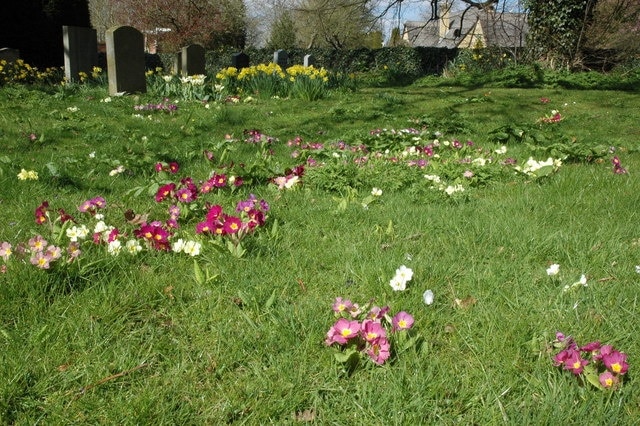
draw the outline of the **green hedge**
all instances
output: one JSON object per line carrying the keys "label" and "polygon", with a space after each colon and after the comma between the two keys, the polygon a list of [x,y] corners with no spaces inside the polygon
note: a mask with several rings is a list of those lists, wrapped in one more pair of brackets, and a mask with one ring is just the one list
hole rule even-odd
{"label": "green hedge", "polygon": [[[411,78],[416,78],[424,75],[441,73],[447,63],[457,55],[457,49],[433,48],[420,47],[416,48],[404,47],[389,47],[378,49],[361,49],[342,51],[331,49],[314,48],[310,49],[292,49],[287,51],[290,65],[303,64],[305,55],[309,54],[313,55],[317,67],[323,67],[333,72],[350,73],[358,73],[374,71],[387,71]],[[226,49],[217,51],[207,51],[206,56],[206,70],[214,74],[221,69],[231,66],[231,56],[238,51],[231,49]],[[250,48],[243,51],[250,57],[250,65],[273,62],[274,51],[269,49],[258,49]],[[170,69],[174,59],[174,54],[159,54],[166,69]]]}

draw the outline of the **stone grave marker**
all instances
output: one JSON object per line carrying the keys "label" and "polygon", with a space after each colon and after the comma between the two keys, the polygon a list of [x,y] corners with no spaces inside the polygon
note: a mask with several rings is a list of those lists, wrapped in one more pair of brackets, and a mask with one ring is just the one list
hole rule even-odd
{"label": "stone grave marker", "polygon": [[249,56],[243,52],[237,52],[239,53],[234,53],[231,58],[231,66],[237,68],[239,72],[240,70],[244,68],[248,68],[249,66]]}
{"label": "stone grave marker", "polygon": [[288,61],[289,61],[287,52],[281,49],[274,51],[273,62],[276,64],[280,66],[283,70],[287,68],[288,66]]}
{"label": "stone grave marker", "polygon": [[92,28],[69,26],[63,26],[64,62],[65,76],[68,81],[80,81],[79,73],[82,72],[90,76],[93,70],[93,67],[97,65],[97,34],[96,30]]}
{"label": "stone grave marker", "polygon": [[146,93],[146,88],[144,38],[143,34],[135,28],[128,26],[111,27],[106,33],[107,60],[109,87],[109,92],[112,96],[118,93]]}
{"label": "stone grave marker", "polygon": [[11,63],[17,61],[20,57],[20,52],[18,49],[8,48],[0,48],[0,60],[4,60],[8,62],[6,63]]}
{"label": "stone grave marker", "polygon": [[182,66],[181,70],[183,75],[187,76],[196,75],[205,75],[205,48],[202,46],[197,44],[193,44],[182,48],[181,52]]}
{"label": "stone grave marker", "polygon": [[303,64],[305,67],[314,66],[315,66],[316,62],[314,55],[308,54],[304,56],[304,60]]}
{"label": "stone grave marker", "polygon": [[176,75],[180,73],[182,69],[182,51],[178,51],[180,52],[176,52],[173,58],[173,62],[171,72]]}

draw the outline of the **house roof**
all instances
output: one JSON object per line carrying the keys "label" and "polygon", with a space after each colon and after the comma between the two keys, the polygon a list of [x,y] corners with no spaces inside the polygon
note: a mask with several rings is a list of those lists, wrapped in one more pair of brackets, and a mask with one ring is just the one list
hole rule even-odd
{"label": "house roof", "polygon": [[[475,28],[479,25],[487,46],[511,47],[524,47],[527,31],[526,18],[524,14],[489,11],[473,9],[462,11],[452,12],[439,19],[425,22],[417,21],[407,21],[404,25],[404,37],[413,46],[438,47],[455,48],[464,40],[467,35],[480,32]],[[440,29],[442,25],[444,33],[441,37]],[[448,26],[446,21],[448,17]]]}

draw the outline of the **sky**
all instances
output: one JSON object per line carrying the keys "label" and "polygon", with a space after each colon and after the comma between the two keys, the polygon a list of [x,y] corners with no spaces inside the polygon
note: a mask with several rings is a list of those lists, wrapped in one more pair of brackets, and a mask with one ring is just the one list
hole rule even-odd
{"label": "sky", "polygon": [[[430,15],[430,0],[403,0],[400,9],[396,6],[390,9],[386,15],[382,19],[382,30],[386,41],[390,35],[393,28],[399,27],[402,32],[403,24],[407,21],[426,21]],[[251,9],[262,3],[262,0],[245,0],[250,15]],[[521,0],[499,0],[499,7],[505,6],[508,9],[510,5],[516,4]],[[456,0],[453,6],[463,4]],[[389,3],[382,0],[382,6]],[[443,3],[445,0],[439,0],[439,3]]]}

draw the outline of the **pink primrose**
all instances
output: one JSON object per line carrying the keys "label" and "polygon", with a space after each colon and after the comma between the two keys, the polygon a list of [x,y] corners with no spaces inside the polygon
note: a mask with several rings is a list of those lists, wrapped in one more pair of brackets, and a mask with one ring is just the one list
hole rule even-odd
{"label": "pink primrose", "polygon": [[242,226],[242,220],[238,217],[226,215],[223,224],[225,234],[233,234],[237,233],[241,230]]}
{"label": "pink primrose", "polygon": [[613,373],[624,375],[628,369],[627,356],[626,354],[618,351],[613,351],[608,354],[603,356],[602,360],[606,368]]}
{"label": "pink primrose", "polygon": [[28,243],[31,251],[34,252],[43,252],[47,245],[47,242],[42,236],[38,235],[28,240]]}
{"label": "pink primrose", "polygon": [[345,344],[351,339],[357,336],[360,330],[360,323],[357,321],[350,321],[344,318],[340,318],[333,326],[331,330],[327,333],[328,339],[330,335],[331,337],[328,344],[337,343],[341,345]]}
{"label": "pink primrose", "polygon": [[410,329],[413,325],[414,319],[411,315],[404,311],[401,311],[393,317],[392,321],[393,327],[393,331],[406,330]]}
{"label": "pink primrose", "polygon": [[352,302],[349,300],[344,300],[340,297],[337,297],[334,303],[332,308],[335,313],[340,314],[347,311],[352,305]]}
{"label": "pink primrose", "polygon": [[34,265],[41,269],[49,269],[50,265],[50,257],[43,252],[39,251],[34,254],[35,255],[31,257],[30,262]]}
{"label": "pink primrose", "polygon": [[367,351],[367,353],[374,363],[381,365],[390,357],[390,345],[389,341],[385,338],[381,338],[371,345],[371,346]]}
{"label": "pink primrose", "polygon": [[8,260],[12,253],[12,246],[10,243],[6,242],[2,242],[2,244],[0,244],[0,257],[1,257],[6,261]]}
{"label": "pink primrose", "polygon": [[158,188],[155,197],[156,202],[161,202],[163,201],[172,194],[176,187],[175,183],[171,182]]}
{"label": "pink primrose", "polygon": [[619,381],[619,378],[615,375],[609,371],[605,371],[599,375],[599,381],[601,385],[605,388],[614,388],[618,385]]}
{"label": "pink primrose", "polygon": [[377,306],[373,306],[370,310],[367,315],[367,319],[373,320],[375,321],[379,321],[388,313],[390,309],[389,306],[385,306],[381,308]]}
{"label": "pink primrose", "polygon": [[571,371],[574,375],[578,375],[582,373],[584,368],[589,362],[589,361],[580,357],[580,353],[577,351],[571,351],[569,356],[564,362],[564,368]]}
{"label": "pink primrose", "polygon": [[219,205],[214,205],[209,208],[206,217],[207,221],[212,222],[214,222],[218,220],[222,214],[222,212],[223,208]]}
{"label": "pink primrose", "polygon": [[368,343],[372,344],[383,338],[386,339],[386,332],[380,323],[370,320],[364,320],[361,327],[361,335]]}

